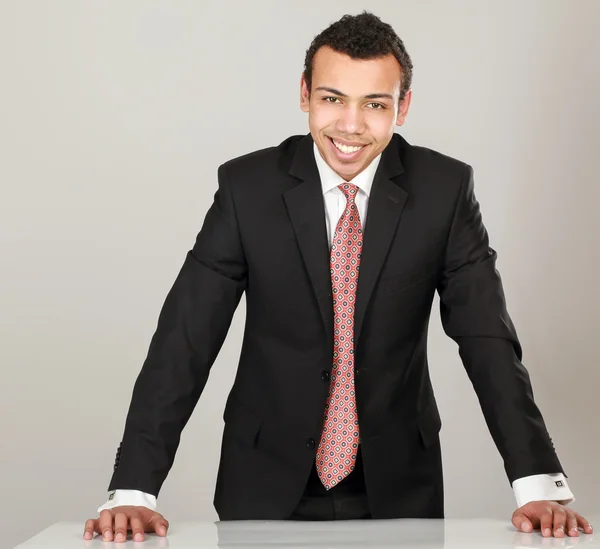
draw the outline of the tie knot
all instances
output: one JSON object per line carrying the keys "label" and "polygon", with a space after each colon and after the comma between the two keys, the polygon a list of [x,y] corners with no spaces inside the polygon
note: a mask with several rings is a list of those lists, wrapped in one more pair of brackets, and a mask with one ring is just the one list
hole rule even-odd
{"label": "tie knot", "polygon": [[358,187],[354,184],[347,182],[345,182],[337,186],[343,192],[346,197],[347,201],[353,201],[358,191]]}

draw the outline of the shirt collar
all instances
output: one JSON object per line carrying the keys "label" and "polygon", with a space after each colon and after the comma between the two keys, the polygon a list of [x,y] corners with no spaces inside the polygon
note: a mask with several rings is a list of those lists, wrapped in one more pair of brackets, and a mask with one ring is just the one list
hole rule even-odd
{"label": "shirt collar", "polygon": [[[346,181],[342,177],[337,174],[325,161],[322,157],[317,147],[316,143],[313,142],[313,150],[324,194]],[[354,184],[369,197],[375,173],[381,159],[381,154],[374,158],[368,166],[350,182]]]}

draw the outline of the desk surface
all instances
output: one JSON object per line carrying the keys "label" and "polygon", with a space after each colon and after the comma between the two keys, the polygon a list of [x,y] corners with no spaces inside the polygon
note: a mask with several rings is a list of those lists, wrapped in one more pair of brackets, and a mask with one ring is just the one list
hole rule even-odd
{"label": "desk surface", "polygon": [[[218,548],[263,549],[296,548],[311,549],[366,548],[456,549],[505,548],[562,548],[577,545],[586,549],[600,549],[600,535],[580,533],[579,537],[543,538],[538,530],[528,534],[517,532],[509,521],[493,519],[392,519],[384,520],[304,522],[283,521],[171,522],[169,533],[166,538],[146,533],[145,542],[134,542],[130,535],[125,543],[103,542],[100,534],[91,540],[84,540],[82,536],[84,524],[80,522],[58,522],[14,549],[70,549],[115,547],[149,549],[161,548],[178,549]],[[600,528],[600,515],[585,516],[594,527]]]}

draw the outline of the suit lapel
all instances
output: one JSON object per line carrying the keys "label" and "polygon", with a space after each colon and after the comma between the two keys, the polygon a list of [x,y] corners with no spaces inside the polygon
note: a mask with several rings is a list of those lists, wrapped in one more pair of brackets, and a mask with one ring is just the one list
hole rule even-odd
{"label": "suit lapel", "polygon": [[373,181],[367,209],[366,222],[363,233],[363,246],[360,263],[355,306],[354,329],[355,350],[358,345],[368,304],[373,290],[386,257],[408,197],[408,193],[392,180],[404,172],[397,150],[397,146],[388,146],[384,151]]}
{"label": "suit lapel", "polygon": [[309,134],[299,141],[288,173],[302,182],[283,193],[283,195],[298,243],[319,307],[325,326],[328,341],[333,345],[333,321],[332,290],[329,263],[329,247],[327,239],[326,216],[324,200],[320,178],[313,151],[313,138]]}
{"label": "suit lapel", "polygon": [[[324,323],[329,343],[333,345],[333,308],[328,245],[325,219],[326,213],[320,177],[314,157],[312,136],[309,134],[299,140],[288,174],[302,181],[283,194],[290,218]],[[398,154],[400,135],[394,134],[393,139],[383,152],[381,160],[375,175],[369,199],[366,223],[363,234],[363,244],[356,297],[354,327],[356,349],[362,328],[364,318],[372,292],[395,232],[408,195],[393,179],[403,174],[404,170]]]}

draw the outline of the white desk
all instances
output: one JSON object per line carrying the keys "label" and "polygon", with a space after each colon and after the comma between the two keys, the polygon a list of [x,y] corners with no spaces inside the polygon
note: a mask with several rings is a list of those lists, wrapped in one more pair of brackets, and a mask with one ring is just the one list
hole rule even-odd
{"label": "white desk", "polygon": [[[308,549],[368,548],[453,549],[532,548],[563,548],[577,545],[586,549],[600,549],[600,534],[586,534],[580,533],[579,537],[543,538],[538,531],[528,534],[517,532],[509,520],[483,519],[453,519],[439,520],[417,519],[306,522],[278,521],[172,522],[166,539],[147,533],[144,542],[133,542],[130,533],[126,543],[103,542],[100,534],[91,540],[83,540],[83,522],[60,522],[51,526],[29,540],[19,545],[17,549],[74,549],[114,547],[148,549],[162,548],[177,549],[214,549],[218,548],[261,549],[299,548]],[[600,528],[600,515],[586,516],[594,528]]]}

